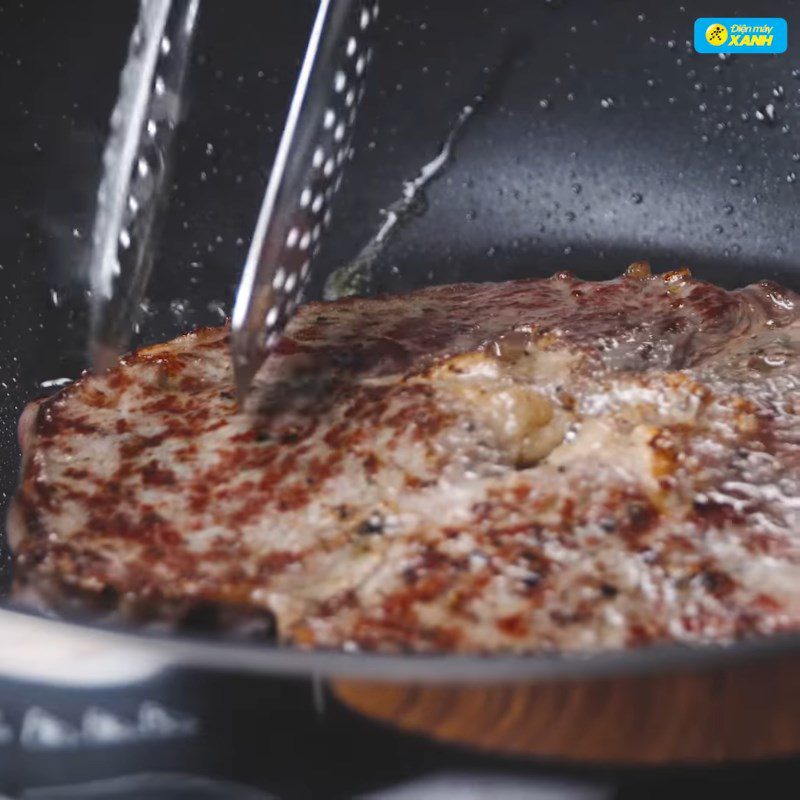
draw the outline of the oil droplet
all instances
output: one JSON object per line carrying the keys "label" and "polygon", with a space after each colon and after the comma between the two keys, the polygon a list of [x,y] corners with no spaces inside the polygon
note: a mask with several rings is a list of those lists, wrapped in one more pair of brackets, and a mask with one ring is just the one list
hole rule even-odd
{"label": "oil droplet", "polygon": [[582,185],[581,184],[576,182],[572,184],[571,188],[572,188],[573,193],[577,195],[581,193],[582,189]]}
{"label": "oil droplet", "polygon": [[769,103],[758,107],[755,112],[756,119],[769,125],[775,124],[776,118],[776,110],[773,103]]}
{"label": "oil droplet", "polygon": [[631,194],[631,201],[637,205],[643,203],[643,196],[640,192],[635,192]]}
{"label": "oil droplet", "polygon": [[668,272],[662,275],[662,279],[667,285],[667,290],[673,294],[678,292],[685,284],[686,280],[691,278],[691,273],[689,269],[685,267]]}
{"label": "oil droplet", "polygon": [[756,353],[749,358],[746,365],[751,369],[761,372],[767,372],[773,369],[784,365],[787,357],[783,354],[770,354]]}
{"label": "oil droplet", "polygon": [[721,234],[725,231],[722,225],[718,224],[714,226],[714,230],[717,234]]}
{"label": "oil droplet", "polygon": [[72,383],[72,379],[67,377],[60,377],[57,378],[41,381],[39,385],[42,388],[48,389],[49,388],[57,388],[65,386]]}
{"label": "oil droplet", "polygon": [[177,317],[181,317],[186,313],[187,309],[187,301],[180,299],[175,299],[170,302],[169,308],[172,314]]}
{"label": "oil droplet", "polygon": [[217,315],[223,320],[225,320],[227,316],[226,310],[223,302],[215,300],[211,300],[207,305],[208,311]]}
{"label": "oil droplet", "polygon": [[625,271],[625,276],[638,280],[647,280],[652,274],[650,262],[642,260],[629,264]]}

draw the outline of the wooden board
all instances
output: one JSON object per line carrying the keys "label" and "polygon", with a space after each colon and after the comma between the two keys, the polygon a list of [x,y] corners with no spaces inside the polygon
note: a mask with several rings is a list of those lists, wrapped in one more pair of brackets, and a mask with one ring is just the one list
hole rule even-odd
{"label": "wooden board", "polygon": [[800,754],[800,658],[793,656],[704,671],[586,680],[518,684],[456,685],[417,685],[337,681],[332,688],[337,697],[354,710],[400,728],[443,740],[501,753],[595,762],[626,764],[702,763],[773,758]]}

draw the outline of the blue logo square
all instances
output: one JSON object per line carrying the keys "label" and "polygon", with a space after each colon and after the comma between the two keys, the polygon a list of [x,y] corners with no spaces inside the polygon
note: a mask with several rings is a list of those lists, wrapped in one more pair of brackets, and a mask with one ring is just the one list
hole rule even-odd
{"label": "blue logo square", "polygon": [[771,54],[786,52],[788,43],[788,30],[786,20],[782,18],[762,17],[709,17],[696,19],[694,27],[694,47],[696,52],[705,54],[724,53]]}

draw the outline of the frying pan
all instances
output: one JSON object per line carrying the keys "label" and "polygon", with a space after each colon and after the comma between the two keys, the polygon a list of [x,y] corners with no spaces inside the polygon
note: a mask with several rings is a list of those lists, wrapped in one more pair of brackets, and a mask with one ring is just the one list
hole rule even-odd
{"label": "frying pan", "polygon": [[[800,180],[800,62],[792,39],[800,18],[796,4],[782,0],[760,10],[789,20],[789,49],[783,56],[697,56],[690,44],[694,16],[737,15],[753,11],[712,0],[699,7],[658,2],[509,0],[444,2],[384,0],[378,51],[356,136],[356,158],[346,176],[310,295],[319,295],[326,275],[355,257],[381,224],[381,213],[436,152],[462,108],[482,96],[476,111],[457,135],[452,160],[374,263],[371,291],[404,291],[431,283],[543,276],[568,267],[584,278],[614,277],[631,261],[648,257],[656,269],[690,265],[695,275],[732,288],[768,277],[800,289],[796,211]],[[341,700],[373,717],[445,740],[507,752],[588,760],[640,762],[755,758],[800,753],[800,634],[768,638],[721,647],[659,647],[591,656],[433,657],[324,653],[106,630],[1,612],[1,624],[48,643],[64,640],[148,654],[158,661],[314,676],[328,681]],[[4,55],[20,78],[3,87],[6,114],[0,199],[0,292],[7,309],[0,320],[0,492],[7,501],[17,479],[16,421],[25,402],[52,389],[54,379],[75,377],[85,364],[87,246],[107,120],[135,11],[134,4],[85,1],[80,16],[67,4],[30,3],[3,27]],[[314,9],[312,2],[202,8],[185,121],[179,136],[174,190],[137,343],[166,339],[199,324],[218,324],[228,311]],[[13,42],[38,42],[15,63]]]}

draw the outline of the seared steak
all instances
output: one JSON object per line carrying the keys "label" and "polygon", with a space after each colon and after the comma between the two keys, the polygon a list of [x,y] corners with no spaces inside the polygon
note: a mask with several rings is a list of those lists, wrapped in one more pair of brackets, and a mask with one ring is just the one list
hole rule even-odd
{"label": "seared steak", "polygon": [[208,329],[137,351],[106,375],[85,376],[41,404],[26,434],[23,479],[10,518],[18,597],[57,609],[93,604],[142,619],[195,620],[199,609],[237,610],[273,618],[281,641],[301,646],[394,651],[535,651],[627,647],[655,641],[725,640],[800,626],[800,297],[769,282],[730,292],[691,278],[686,269],[653,277],[645,264],[636,264],[621,279],[593,284],[563,273],[546,280],[434,287],[402,296],[303,306],[261,374],[243,412],[236,407],[225,328]]}

